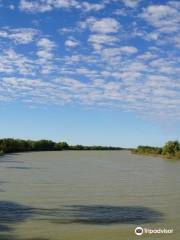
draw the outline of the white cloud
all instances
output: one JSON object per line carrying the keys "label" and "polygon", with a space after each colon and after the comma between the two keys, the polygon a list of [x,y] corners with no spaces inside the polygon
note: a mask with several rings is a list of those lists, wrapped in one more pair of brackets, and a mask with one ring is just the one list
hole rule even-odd
{"label": "white cloud", "polygon": [[56,45],[55,43],[47,38],[42,38],[37,42],[37,46],[43,48],[45,48],[49,50],[53,49]]}
{"label": "white cloud", "polygon": [[[123,53],[122,48],[107,48],[107,52],[105,48],[101,53],[101,60],[97,57],[79,55],[71,59],[72,63],[69,58],[64,58],[63,63],[61,59],[62,68],[53,70],[62,75],[55,78],[49,75],[48,81],[27,77],[4,77],[1,81],[0,95],[7,100],[21,99],[23,101],[30,102],[33,104],[53,104],[57,105],[71,102],[79,104],[118,107],[138,112],[142,115],[149,115],[150,111],[153,116],[166,118],[170,117],[176,113],[176,118],[180,117],[177,112],[180,106],[180,100],[179,96],[180,86],[180,82],[174,76],[174,62],[168,60],[172,70],[167,72],[169,76],[161,72],[161,67],[165,66],[165,59],[160,59],[155,56],[149,55],[148,52],[138,59],[135,57],[131,59],[128,55],[120,60],[116,61],[116,57],[121,57]],[[6,58],[11,63],[19,62],[23,57],[11,50]],[[78,62],[89,62],[89,67],[83,68],[78,67]],[[19,69],[28,61],[25,59],[20,63],[18,63]],[[126,46],[128,50],[132,48],[135,51],[130,51],[130,54],[137,53],[133,47],[131,46]],[[80,75],[80,79],[71,77],[76,73]],[[104,54],[107,53],[107,63],[104,62]],[[90,68],[90,63],[96,66],[96,70]],[[88,77],[88,81],[82,81],[83,77]],[[29,62],[29,66],[33,67],[33,63]],[[145,58],[146,54],[150,57]],[[76,65],[73,64],[76,59]],[[34,71],[32,67],[30,71]]]}
{"label": "white cloud", "polygon": [[140,1],[141,0],[122,0],[125,5],[126,6],[132,8],[137,7]]}
{"label": "white cloud", "polygon": [[[100,52],[103,59],[104,60],[111,63],[111,62],[116,63],[117,63],[123,60],[125,54],[128,55],[134,54],[138,52],[137,48],[130,46],[125,46],[121,47],[109,47],[101,49],[101,52]],[[116,74],[117,73],[113,73],[114,77]],[[118,74],[117,75],[118,77]]]}
{"label": "white cloud", "polygon": [[92,32],[100,33],[104,34],[113,33],[117,33],[120,27],[120,23],[116,20],[112,18],[101,18],[103,19],[88,18],[86,23],[89,27]]}
{"label": "white cloud", "polygon": [[[11,29],[7,27],[1,29],[0,34],[1,41],[0,58],[0,101],[13,101],[18,100],[32,104],[50,104],[57,105],[69,103],[88,105],[96,105],[108,107],[116,107],[126,111],[135,111],[141,115],[169,118],[173,116],[180,120],[180,87],[179,80],[180,72],[178,64],[178,53],[174,47],[180,47],[178,19],[178,11],[179,5],[177,1],[170,1],[163,5],[154,4],[144,8],[138,3],[142,1],[119,0],[95,2],[62,0],[21,0],[21,10],[29,12],[45,12],[61,8],[69,9],[73,8],[80,9],[85,14],[79,14],[75,23],[65,21],[60,22],[58,26],[64,34],[57,39],[55,34],[45,28],[40,32],[34,29],[26,28]],[[98,11],[103,10],[106,4],[123,7],[116,14],[121,15],[114,18],[104,10],[99,18],[99,13],[90,15],[90,11]],[[22,47],[16,44],[27,44],[32,42],[32,46],[26,45]],[[134,21],[130,22],[128,14],[135,14],[130,16]],[[111,13],[115,13],[115,7]],[[43,24],[44,18],[40,18]],[[81,20],[80,25],[77,24]]]}
{"label": "white cloud", "polygon": [[147,7],[141,15],[142,19],[143,18],[149,23],[153,26],[158,29],[159,32],[168,33],[176,32],[179,30],[179,26],[180,16],[179,10],[172,6],[168,5],[151,5]]}
{"label": "white cloud", "polygon": [[30,28],[19,28],[15,29],[5,28],[0,30],[0,38],[7,38],[13,41],[17,44],[28,44],[32,42],[38,34],[38,30]]}
{"label": "white cloud", "polygon": [[52,59],[54,55],[50,52],[46,50],[39,50],[38,52],[37,50],[37,55],[39,58],[46,59]]}
{"label": "white cloud", "polygon": [[116,37],[111,35],[99,34],[94,34],[90,35],[90,36],[88,40],[93,46],[96,50],[97,48],[97,50],[102,48],[102,45],[112,45],[119,39]]}
{"label": "white cloud", "polygon": [[56,44],[52,41],[47,38],[41,38],[37,43],[37,45],[39,49],[37,52],[37,56],[40,58],[45,59],[43,60],[52,59],[54,55],[52,51],[53,51],[53,50],[56,46]]}
{"label": "white cloud", "polygon": [[4,74],[14,74],[29,75],[33,75],[36,67],[34,66],[33,61],[29,59],[23,55],[18,53],[13,49],[6,49],[1,53],[0,60],[0,72]]}
{"label": "white cloud", "polygon": [[69,8],[74,7],[78,8],[80,7],[78,1],[74,0],[38,0],[34,1],[25,0],[21,0],[20,3],[20,9],[24,11],[33,12],[43,12],[50,11],[54,8]]}
{"label": "white cloud", "polygon": [[65,41],[65,45],[68,47],[75,47],[80,43],[76,40],[74,39],[69,39]]}
{"label": "white cloud", "polygon": [[128,54],[133,54],[138,52],[137,48],[130,46],[124,46],[120,48],[120,52],[121,51]]}
{"label": "white cloud", "polygon": [[155,44],[159,46],[167,45],[171,45],[171,47],[173,47],[180,48],[179,42],[178,39],[179,39],[180,27],[179,23],[180,21],[180,3],[177,1],[170,1],[165,4],[157,5],[150,5],[144,9],[142,13],[139,16],[143,19],[149,24],[147,25],[151,25],[153,28],[152,30],[148,29],[148,31],[141,32],[141,36],[139,35],[141,37],[146,40],[150,41],[154,41]]}
{"label": "white cloud", "polygon": [[82,2],[82,3],[81,7],[86,11],[94,11],[92,10],[97,11],[104,9],[105,7],[106,6],[102,3],[103,4],[96,3]]}
{"label": "white cloud", "polygon": [[91,11],[98,11],[104,9],[105,5],[102,3],[92,3],[85,1],[67,0],[32,0],[34,1],[26,0],[21,0],[20,3],[20,8],[21,10],[34,13],[35,12],[45,12],[50,11],[54,9],[58,9],[62,8],[66,9],[73,8],[80,9],[86,12]]}
{"label": "white cloud", "polygon": [[105,18],[97,19],[93,17],[89,17],[91,18],[87,18],[86,21],[82,22],[79,23],[79,27],[82,29],[84,29],[89,28],[92,33],[89,37],[88,40],[88,42],[90,42],[96,50],[101,49],[102,47],[102,45],[113,45],[118,39],[116,35],[118,33],[121,26],[119,22],[116,19],[112,18]]}

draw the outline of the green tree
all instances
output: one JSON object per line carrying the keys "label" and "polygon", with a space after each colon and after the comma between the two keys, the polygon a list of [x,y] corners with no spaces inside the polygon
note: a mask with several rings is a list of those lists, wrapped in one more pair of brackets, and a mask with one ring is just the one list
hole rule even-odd
{"label": "green tree", "polygon": [[180,143],[177,141],[168,141],[164,146],[162,150],[162,154],[164,155],[175,156],[176,154],[176,152],[180,151]]}
{"label": "green tree", "polygon": [[55,142],[54,142],[50,140],[41,140],[37,141],[34,141],[33,144],[32,150],[35,151],[50,151],[55,150]]}
{"label": "green tree", "polygon": [[69,145],[65,142],[58,142],[60,143],[56,143],[55,148],[57,150],[68,150],[69,149]]}

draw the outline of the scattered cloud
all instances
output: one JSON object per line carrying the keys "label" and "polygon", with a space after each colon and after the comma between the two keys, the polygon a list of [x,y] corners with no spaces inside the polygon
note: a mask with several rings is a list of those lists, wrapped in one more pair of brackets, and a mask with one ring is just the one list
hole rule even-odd
{"label": "scattered cloud", "polygon": [[[38,17],[42,23],[36,26],[40,29],[21,27],[27,25],[18,23],[19,27],[5,26],[0,27],[0,102],[19,100],[28,104],[43,105],[51,104],[55,105],[68,104],[78,104],[88,106],[101,106],[121,109],[121,111],[133,111],[142,116],[153,117],[159,119],[180,119],[180,77],[178,48],[180,47],[179,11],[180,5],[179,1],[165,1],[160,4],[154,1],[122,0],[85,1],[69,0],[20,0],[20,10],[16,14],[25,14],[32,20],[30,24]],[[80,11],[62,12],[69,15],[61,21],[61,15],[51,15],[53,9],[69,10],[74,8]],[[52,27],[43,28],[43,24],[48,21]],[[11,10],[16,11],[16,4]],[[11,9],[6,7],[7,12]],[[26,12],[35,14],[26,14]],[[111,13],[108,9],[112,9]]]}
{"label": "scattered cloud", "polygon": [[39,49],[37,52],[37,56],[42,59],[46,60],[48,59],[52,59],[54,55],[53,54],[53,50],[56,46],[56,44],[52,41],[47,38],[41,38],[37,43],[37,45]]}
{"label": "scattered cloud", "polygon": [[117,33],[120,27],[120,24],[116,19],[112,18],[107,18],[97,19],[93,17],[91,17],[87,19],[86,22],[82,22],[81,25],[82,28],[86,28],[88,27],[92,32],[104,34],[115,33]]}
{"label": "scattered cloud", "polygon": [[70,47],[70,48],[75,47],[79,45],[79,42],[76,40],[72,38],[69,38],[69,39],[65,41],[65,46]]}
{"label": "scattered cloud", "polygon": [[121,51],[125,53],[132,54],[137,53],[138,49],[137,51],[137,48],[130,46],[124,46],[120,48],[120,52]]}
{"label": "scattered cloud", "polygon": [[105,8],[105,4],[101,3],[100,5],[100,3],[96,3],[82,2],[82,9],[83,7],[85,11],[99,11]]}
{"label": "scattered cloud", "polygon": [[149,5],[144,11],[141,16],[149,23],[153,26],[158,29],[159,32],[166,33],[176,32],[179,30],[179,26],[180,16],[179,9],[173,6],[167,5]]}
{"label": "scattered cloud", "polygon": [[21,0],[20,3],[20,9],[24,11],[31,12],[45,12],[50,11],[54,8],[70,8],[72,7],[79,8],[80,6],[78,2],[79,1],[73,0],[35,0],[31,1],[27,0]]}
{"label": "scattered cloud", "polygon": [[170,44],[175,47],[180,48],[179,40],[180,26],[179,24],[180,20],[180,3],[177,1],[169,1],[165,4],[157,5],[150,5],[144,9],[140,16],[143,19],[154,29],[149,32],[141,35],[147,40],[152,41],[154,41],[158,45],[168,45]]}
{"label": "scattered cloud", "polygon": [[85,1],[67,0],[36,0],[31,1],[27,0],[21,0],[20,3],[20,9],[23,11],[34,13],[41,12],[46,12],[50,11],[54,9],[59,9],[63,8],[64,9],[68,9],[72,8],[84,10],[85,12],[94,11],[98,11],[104,9],[105,5],[102,3],[92,3]]}
{"label": "scattered cloud", "polygon": [[17,44],[28,44],[32,42],[34,40],[38,33],[38,30],[31,28],[16,28],[18,29],[2,28],[4,29],[0,29],[0,38],[4,38],[9,39],[13,41]]}
{"label": "scattered cloud", "polygon": [[47,38],[43,38],[41,39],[37,42],[37,46],[41,48],[46,48],[47,50],[51,50],[57,45],[55,43]]}
{"label": "scattered cloud", "polygon": [[140,0],[122,0],[125,5],[126,6],[132,8],[137,7],[140,2]]}
{"label": "scattered cloud", "polygon": [[94,34],[90,35],[90,36],[88,40],[96,50],[100,49],[104,46],[102,45],[114,45],[115,42],[119,40],[118,39],[116,36],[107,35],[103,34]]}

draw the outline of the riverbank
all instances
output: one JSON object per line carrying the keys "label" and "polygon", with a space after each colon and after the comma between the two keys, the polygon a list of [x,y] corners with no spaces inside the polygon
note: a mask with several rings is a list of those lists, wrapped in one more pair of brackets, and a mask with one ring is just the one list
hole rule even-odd
{"label": "riverbank", "polygon": [[159,154],[148,153],[144,153],[136,152],[135,150],[131,150],[132,155],[133,154],[146,156],[157,157],[165,159],[174,160],[180,160],[180,157],[171,156]]}
{"label": "riverbank", "polygon": [[136,154],[149,156],[165,158],[165,159],[180,160],[180,143],[177,141],[169,141],[161,148],[157,147],[145,146],[139,146],[135,149],[133,149],[132,148],[131,153]]}
{"label": "riverbank", "polygon": [[73,145],[69,145],[68,143],[64,142],[56,142],[49,140],[44,140],[46,139],[40,140],[27,140],[8,138],[3,138],[5,139],[0,139],[0,155],[3,154],[1,155],[8,153],[27,152],[46,151],[55,151],[74,150],[79,150],[77,151],[84,150],[93,150],[97,151],[102,150],[107,151],[112,150],[110,151],[119,150],[123,150],[125,149],[120,147],[106,146],[99,146],[95,145],[93,146]]}
{"label": "riverbank", "polygon": [[2,151],[0,151],[0,156],[3,156],[4,154],[4,152]]}
{"label": "riverbank", "polygon": [[3,138],[5,139],[0,139],[0,156],[3,156],[5,154],[23,152],[27,152],[48,151],[65,151],[69,150],[86,151],[104,151],[125,150],[129,150],[134,154],[146,155],[151,156],[158,157],[175,160],[180,160],[180,143],[177,141],[168,141],[162,148],[158,147],[146,146],[139,146],[135,149],[127,149],[119,147],[107,146],[100,146],[94,145],[94,146],[72,145],[67,144],[69,143],[63,142],[56,142],[49,140],[27,140],[8,138]]}

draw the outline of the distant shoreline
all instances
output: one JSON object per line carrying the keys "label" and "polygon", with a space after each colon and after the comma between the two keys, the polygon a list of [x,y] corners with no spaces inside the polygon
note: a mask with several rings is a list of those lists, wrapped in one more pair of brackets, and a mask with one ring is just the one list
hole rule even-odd
{"label": "distant shoreline", "polygon": [[135,149],[126,148],[109,146],[98,146],[96,145],[92,146],[74,145],[70,145],[66,142],[56,142],[49,140],[44,139],[35,141],[33,140],[27,140],[8,138],[3,138],[5,139],[0,139],[0,156],[3,156],[5,154],[16,153],[25,152],[29,152],[52,151],[68,151],[72,150],[77,151],[108,151],[127,150],[131,151],[132,154],[137,154],[141,155],[158,157],[175,160],[179,160],[180,158],[180,143],[177,141],[168,141],[162,148],[158,147],[144,146],[139,146]]}
{"label": "distant shoreline", "polygon": [[65,151],[69,150],[80,151],[84,150],[85,151],[101,151],[99,150],[107,151],[112,150],[110,151],[121,150],[128,150],[126,149],[121,147],[105,146],[93,145],[95,146],[72,145],[67,144],[69,143],[63,142],[55,142],[50,140],[46,140],[44,139],[35,141],[33,140],[27,140],[8,138],[3,138],[5,139],[0,139],[0,156],[1,156],[8,153],[30,152],[47,151]]}

